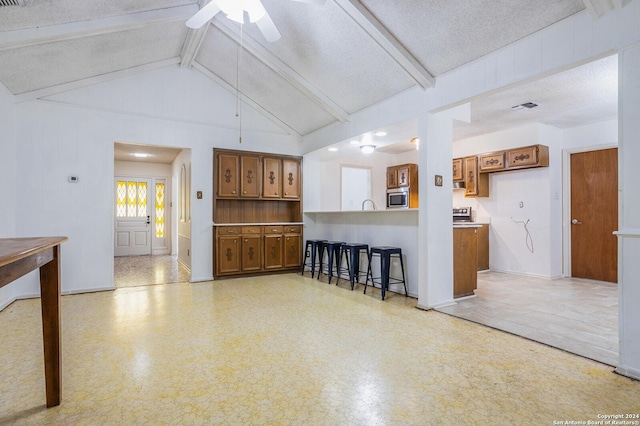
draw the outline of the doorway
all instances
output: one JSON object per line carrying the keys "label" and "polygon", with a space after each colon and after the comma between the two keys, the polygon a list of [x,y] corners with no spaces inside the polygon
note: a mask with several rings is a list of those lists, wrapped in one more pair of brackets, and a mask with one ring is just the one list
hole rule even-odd
{"label": "doorway", "polygon": [[618,220],[618,148],[611,148],[570,154],[570,209],[571,273],[572,277],[617,283],[618,249],[617,239],[613,232],[617,230]]}

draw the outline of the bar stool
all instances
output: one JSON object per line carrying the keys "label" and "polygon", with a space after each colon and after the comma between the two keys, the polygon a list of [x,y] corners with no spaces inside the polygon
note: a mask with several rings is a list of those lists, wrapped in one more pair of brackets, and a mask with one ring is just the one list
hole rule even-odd
{"label": "bar stool", "polygon": [[[379,247],[371,247],[369,254],[369,266],[367,274],[367,279],[365,283],[364,293],[366,294],[367,285],[369,280],[369,275],[371,275],[372,287],[380,283],[381,287],[382,300],[384,300],[386,291],[390,282],[394,284],[403,283],[405,292],[405,296],[408,296],[407,292],[401,248],[388,246],[381,246]],[[402,279],[391,277],[389,276],[390,268],[391,256],[399,256],[402,274]],[[381,276],[374,278],[371,267],[371,263],[373,255],[380,255],[380,262]]]}
{"label": "bar stool", "polygon": [[[343,245],[342,244],[340,258],[342,261],[343,256],[346,256],[348,273],[351,286],[351,290],[353,290],[355,281],[359,282],[359,278],[361,274],[359,267],[360,263],[360,254],[363,249],[369,259],[369,247],[367,244],[359,243],[347,243]],[[340,273],[338,273],[338,282],[340,278]]]}
{"label": "bar stool", "polygon": [[326,269],[328,277],[328,283],[331,283],[333,272],[334,262],[336,267],[336,271],[339,271],[339,264],[340,248],[346,242],[336,241],[325,241],[320,243],[319,248],[319,260],[318,279],[320,279],[320,276],[323,272],[323,267],[324,253],[326,248],[328,256],[328,261]]}
{"label": "bar stool", "polygon": [[[315,239],[306,240],[305,247],[305,254],[301,269],[301,274],[304,275],[305,267],[310,266],[311,274],[312,279],[315,273],[316,261],[316,255],[319,250],[320,243],[327,242],[327,240]],[[311,257],[310,258],[311,264],[309,265],[307,263],[307,258]]]}

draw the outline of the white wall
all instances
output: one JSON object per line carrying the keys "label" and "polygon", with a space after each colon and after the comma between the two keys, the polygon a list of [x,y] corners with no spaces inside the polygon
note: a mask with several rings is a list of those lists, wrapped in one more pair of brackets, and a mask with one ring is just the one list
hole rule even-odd
{"label": "white wall", "polygon": [[[15,159],[16,144],[15,133],[15,108],[11,101],[9,93],[4,86],[0,83],[0,127],[2,134],[0,141],[0,182],[3,182],[0,186],[0,220],[0,238],[4,238],[15,237],[16,212],[15,210],[17,183],[16,181],[17,177]],[[20,285],[16,282],[0,288],[0,309],[2,309],[13,300],[17,297],[16,288]]]}
{"label": "white wall", "polygon": [[[212,275],[211,253],[212,195],[212,148],[220,147],[283,153],[300,153],[299,143],[259,115],[246,111],[242,122],[246,124],[242,146],[238,145],[234,97],[194,70],[185,70],[173,66],[167,68],[74,91],[42,100],[19,104],[16,108],[17,118],[15,160],[21,188],[13,208],[16,219],[15,234],[21,236],[66,235],[71,239],[62,246],[62,292],[66,293],[113,288],[113,180],[114,176],[113,143],[119,141],[185,148],[191,148],[191,176],[195,186],[191,194],[191,254],[192,280],[210,279]],[[33,276],[21,291],[21,295],[38,293],[37,276]],[[80,182],[72,185],[66,181],[69,175],[79,176]],[[195,200],[195,190],[203,190],[203,199]]]}

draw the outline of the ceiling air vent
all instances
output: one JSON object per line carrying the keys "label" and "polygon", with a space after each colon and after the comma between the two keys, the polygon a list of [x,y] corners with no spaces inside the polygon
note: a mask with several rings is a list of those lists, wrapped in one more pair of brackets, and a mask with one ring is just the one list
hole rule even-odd
{"label": "ceiling air vent", "polygon": [[527,102],[522,104],[516,105],[511,107],[512,110],[520,110],[524,108],[528,108],[530,109],[538,106],[538,105],[532,102]]}
{"label": "ceiling air vent", "polygon": [[0,0],[0,7],[7,6],[24,6],[24,0]]}

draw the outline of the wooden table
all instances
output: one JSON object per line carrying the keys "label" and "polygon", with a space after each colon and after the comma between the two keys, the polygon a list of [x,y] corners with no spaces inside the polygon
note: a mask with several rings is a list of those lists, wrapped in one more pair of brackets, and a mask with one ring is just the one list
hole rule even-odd
{"label": "wooden table", "polygon": [[52,407],[60,404],[61,392],[60,327],[60,244],[68,240],[68,237],[35,237],[33,238],[20,238],[0,239],[0,288],[6,285],[37,268],[40,270],[41,307],[42,313],[46,392],[46,407]]}

